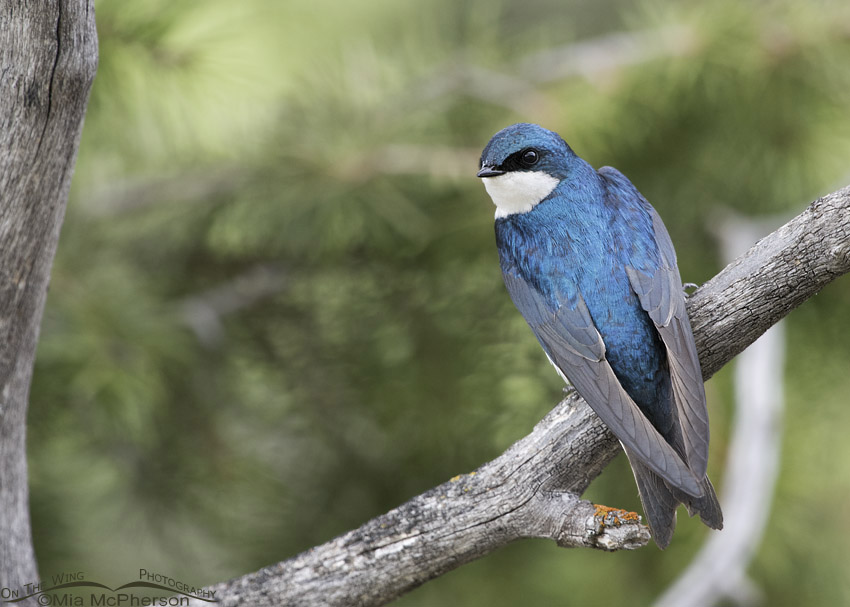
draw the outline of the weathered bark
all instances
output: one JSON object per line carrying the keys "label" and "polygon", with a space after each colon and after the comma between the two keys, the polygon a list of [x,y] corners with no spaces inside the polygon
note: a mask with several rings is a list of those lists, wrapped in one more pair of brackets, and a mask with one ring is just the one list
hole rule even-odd
{"label": "weathered bark", "polygon": [[[425,582],[521,537],[553,538],[560,545],[613,549],[638,547],[648,542],[648,530],[624,512],[607,512],[578,497],[620,449],[617,441],[581,399],[572,393],[528,434],[495,460],[435,488],[337,538],[283,562],[210,588],[225,605],[271,606],[276,605],[380,605]],[[693,294],[688,303],[705,379],[714,373],[782,317],[834,279],[850,270],[850,185],[811,204],[803,213],[764,239]]]}
{"label": "weathered bark", "polygon": [[0,587],[16,587],[24,583],[38,581],[29,520],[25,433],[26,409],[40,321],[47,292],[49,274],[64,213],[88,95],[97,65],[97,43],[92,0],[56,0],[48,2],[25,2],[21,0],[0,0],[0,277],[0,424]]}

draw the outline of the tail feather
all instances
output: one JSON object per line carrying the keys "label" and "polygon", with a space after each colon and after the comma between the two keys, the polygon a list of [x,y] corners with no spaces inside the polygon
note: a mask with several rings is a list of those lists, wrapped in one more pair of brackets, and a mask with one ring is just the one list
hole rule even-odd
{"label": "tail feather", "polygon": [[698,513],[704,523],[714,529],[721,529],[723,525],[722,512],[713,487],[707,476],[701,481],[702,497],[694,497],[670,485],[627,451],[638,489],[642,505],[656,544],[662,549],[666,548],[671,541],[676,524],[676,509],[680,503],[684,503],[691,517]]}
{"label": "tail feather", "polygon": [[703,490],[703,497],[695,498],[675,488],[671,488],[674,497],[685,505],[691,517],[698,514],[703,522],[712,529],[718,530],[723,528],[723,517],[720,505],[711,481],[706,475],[701,482],[701,487]]}
{"label": "tail feather", "polygon": [[662,479],[634,457],[629,456],[630,462],[636,481],[642,505],[656,544],[662,549],[666,548],[672,539],[676,524],[676,510],[679,502],[670,491]]}

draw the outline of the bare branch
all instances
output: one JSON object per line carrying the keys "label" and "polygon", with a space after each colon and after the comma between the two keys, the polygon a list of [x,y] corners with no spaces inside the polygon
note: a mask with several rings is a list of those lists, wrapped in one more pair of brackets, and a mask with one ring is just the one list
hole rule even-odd
{"label": "bare branch", "polygon": [[517,64],[515,71],[536,83],[544,83],[580,76],[590,80],[600,79],[618,70],[662,57],[676,57],[688,55],[697,48],[699,37],[692,27],[678,25],[631,32],[617,32],[579,41],[559,47],[532,54]]}
{"label": "bare branch", "polygon": [[814,202],[802,213],[757,243],[746,253],[695,292],[689,299],[688,306],[704,377],[708,378],[755,340],[771,326],[850,268],[850,185]]}
{"label": "bare branch", "polygon": [[[538,424],[533,432],[510,447],[504,454],[469,474],[459,476],[331,541],[269,568],[211,587],[226,605],[270,606],[275,605],[381,605],[427,581],[517,539],[529,537],[551,538],[562,546],[582,546],[611,550],[641,546],[649,540],[645,529],[634,520],[633,513],[611,512],[577,498],[620,449],[615,438],[577,395],[572,393]],[[765,238],[690,297],[688,304],[706,379],[782,317],[834,279],[850,270],[850,185],[811,204],[804,212]]]}
{"label": "bare branch", "polygon": [[224,335],[222,317],[247,308],[264,299],[276,295],[286,288],[285,273],[282,269],[270,264],[259,264],[226,282],[199,294],[188,297],[178,302],[176,307],[183,323],[191,329],[202,344],[208,347],[212,347],[220,343]]}
{"label": "bare branch", "polygon": [[233,166],[222,164],[212,169],[164,177],[159,175],[155,178],[139,178],[115,182],[87,193],[86,197],[86,210],[94,216],[110,216],[122,214],[165,202],[172,203],[189,204],[210,200],[216,197],[231,196],[243,186],[247,180],[245,171]]}

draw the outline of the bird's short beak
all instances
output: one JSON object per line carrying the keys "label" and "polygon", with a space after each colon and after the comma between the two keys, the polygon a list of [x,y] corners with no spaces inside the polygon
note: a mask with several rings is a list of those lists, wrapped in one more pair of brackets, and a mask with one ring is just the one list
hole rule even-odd
{"label": "bird's short beak", "polygon": [[493,177],[503,175],[506,171],[499,170],[493,167],[483,166],[477,174],[477,177],[482,178]]}

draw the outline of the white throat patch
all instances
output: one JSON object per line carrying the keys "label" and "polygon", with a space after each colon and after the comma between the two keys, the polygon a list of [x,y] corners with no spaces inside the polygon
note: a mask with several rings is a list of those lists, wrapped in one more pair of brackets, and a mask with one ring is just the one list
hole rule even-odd
{"label": "white throat patch", "polygon": [[519,213],[527,213],[535,206],[552,192],[558,184],[559,180],[545,172],[537,171],[515,171],[496,176],[482,178],[484,186],[497,208],[495,214],[496,219]]}

